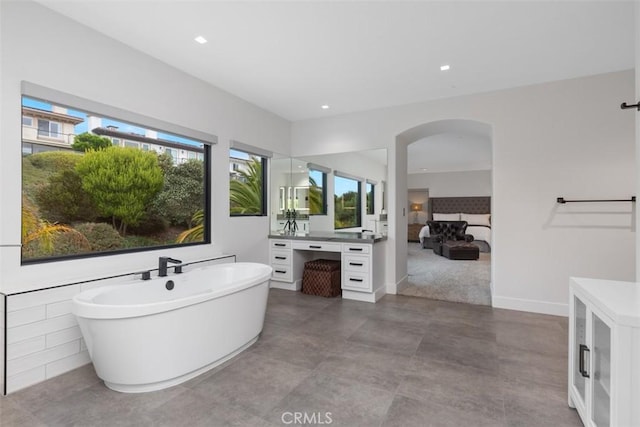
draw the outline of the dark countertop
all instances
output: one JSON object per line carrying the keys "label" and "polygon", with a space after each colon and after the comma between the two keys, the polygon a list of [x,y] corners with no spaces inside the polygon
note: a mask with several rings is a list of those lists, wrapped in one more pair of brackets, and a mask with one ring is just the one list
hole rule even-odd
{"label": "dark countertop", "polygon": [[387,236],[385,236],[378,234],[355,232],[325,232],[318,231],[309,233],[299,232],[295,233],[279,232],[272,232],[269,234],[269,238],[292,240],[328,241],[348,243],[375,243],[381,241],[387,240]]}

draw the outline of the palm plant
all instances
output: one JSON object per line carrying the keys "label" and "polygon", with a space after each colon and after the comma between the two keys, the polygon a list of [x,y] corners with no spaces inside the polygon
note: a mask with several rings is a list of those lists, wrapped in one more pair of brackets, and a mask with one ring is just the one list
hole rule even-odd
{"label": "palm plant", "polygon": [[88,243],[83,235],[69,226],[56,223],[51,223],[45,220],[39,218],[35,208],[26,197],[23,197],[22,202],[21,221],[22,219],[21,236],[22,244],[24,248],[32,242],[37,243],[39,251],[45,254],[53,254],[55,251],[55,241],[56,237],[63,233],[76,233],[78,238],[83,243]]}
{"label": "palm plant", "polygon": [[263,185],[262,172],[262,163],[260,159],[253,157],[247,163],[247,169],[238,171],[239,178],[230,181],[230,210],[231,214],[260,214],[262,211],[262,189]]}
{"label": "palm plant", "polygon": [[322,188],[318,186],[314,178],[310,176],[309,179],[309,214],[323,214],[323,195]]}
{"label": "palm plant", "polygon": [[195,225],[191,228],[179,234],[176,240],[176,243],[195,242],[200,242],[204,241],[204,211],[199,209],[193,216],[191,222]]}

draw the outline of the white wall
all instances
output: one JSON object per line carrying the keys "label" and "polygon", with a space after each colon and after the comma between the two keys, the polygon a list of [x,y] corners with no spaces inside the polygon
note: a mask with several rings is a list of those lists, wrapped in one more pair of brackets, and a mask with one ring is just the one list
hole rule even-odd
{"label": "white wall", "polygon": [[491,170],[483,170],[481,171],[449,172],[437,173],[429,173],[409,174],[407,180],[407,184],[409,188],[429,188],[429,197],[460,197],[483,196],[491,196]]}
{"label": "white wall", "polygon": [[389,290],[406,278],[406,219],[402,216],[407,204],[406,146],[414,141],[403,137],[396,144],[396,137],[405,131],[425,123],[448,119],[468,119],[486,123],[492,127],[493,177],[492,187],[493,217],[493,301],[495,306],[559,314],[567,314],[568,284],[570,275],[633,281],[635,275],[635,232],[630,204],[556,205],[556,197],[577,198],[627,198],[635,193],[634,116],[620,110],[620,100],[632,99],[634,94],[634,75],[632,70],[525,87],[292,123],[292,156],[389,147],[390,249],[397,252],[387,257]]}
{"label": "white wall", "polygon": [[[268,217],[230,218],[228,196],[228,147],[231,139],[288,155],[290,147],[290,122],[160,62],[32,2],[2,2],[0,27],[2,79],[0,109],[0,182],[0,290],[5,291],[58,284],[155,267],[159,253],[169,252],[172,256],[185,260],[208,258],[220,252],[238,254],[238,260],[268,261],[267,235],[269,228]],[[212,149],[212,179],[213,245],[115,256],[26,266],[20,267],[20,184],[21,132],[20,84],[22,80],[218,136],[219,144]]]}

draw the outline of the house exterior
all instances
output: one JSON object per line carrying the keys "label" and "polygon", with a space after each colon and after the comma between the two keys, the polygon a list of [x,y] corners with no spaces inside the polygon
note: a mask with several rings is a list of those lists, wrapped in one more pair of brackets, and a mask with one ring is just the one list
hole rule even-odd
{"label": "house exterior", "polygon": [[91,130],[92,133],[109,138],[115,146],[137,148],[146,151],[153,151],[159,154],[167,154],[171,156],[175,165],[181,164],[191,160],[204,160],[204,149],[201,145],[197,146],[185,144],[158,138],[156,133],[158,132],[147,130],[146,135],[119,131],[117,127],[113,126],[97,127]]}
{"label": "house exterior", "polygon": [[83,119],[68,114],[66,108],[58,106],[53,106],[52,111],[45,110],[28,107],[22,107],[22,151],[23,155],[33,154],[46,151],[70,150],[75,136],[74,127],[83,122]]}

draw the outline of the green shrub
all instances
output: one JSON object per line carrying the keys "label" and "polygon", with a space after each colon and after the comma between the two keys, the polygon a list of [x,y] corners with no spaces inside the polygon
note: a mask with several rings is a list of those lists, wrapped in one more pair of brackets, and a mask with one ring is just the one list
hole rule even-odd
{"label": "green shrub", "polygon": [[88,194],[82,189],[82,182],[80,177],[75,170],[64,170],[51,176],[47,185],[38,188],[35,192],[35,199],[39,207],[41,215],[48,220],[55,222],[68,223],[80,221],[94,221],[98,216],[96,208]]}
{"label": "green shrub", "polygon": [[70,151],[47,151],[49,152],[44,152],[33,154],[27,157],[36,168],[43,169],[53,172],[58,172],[65,170],[73,169],[78,162],[83,158],[82,154]]}
{"label": "green shrub", "polygon": [[117,231],[111,225],[104,223],[83,223],[75,226],[74,228],[85,236],[89,243],[92,252],[106,251],[119,249],[123,247],[124,240]]}

